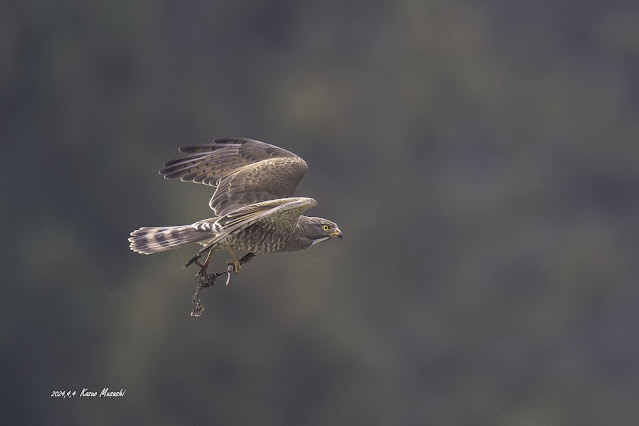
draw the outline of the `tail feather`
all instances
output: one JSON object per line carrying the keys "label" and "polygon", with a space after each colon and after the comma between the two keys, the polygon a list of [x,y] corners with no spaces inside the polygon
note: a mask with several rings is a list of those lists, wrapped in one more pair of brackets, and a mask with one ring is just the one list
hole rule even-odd
{"label": "tail feather", "polygon": [[184,245],[191,243],[204,241],[210,239],[214,236],[211,232],[203,229],[199,229],[192,225],[185,225],[183,226],[155,227],[144,227],[134,231],[130,235],[129,241],[131,250],[144,254],[150,254],[169,250]]}

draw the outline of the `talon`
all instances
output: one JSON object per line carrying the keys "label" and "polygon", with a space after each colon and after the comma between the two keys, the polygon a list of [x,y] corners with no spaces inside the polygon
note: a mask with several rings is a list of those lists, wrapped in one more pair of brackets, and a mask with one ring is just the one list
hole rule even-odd
{"label": "talon", "polygon": [[210,250],[204,263],[200,262],[199,260],[195,260],[194,264],[195,263],[200,267],[200,271],[196,272],[195,278],[202,278],[206,276],[209,263],[214,250]]}
{"label": "talon", "polygon": [[195,274],[195,278],[201,278],[205,276],[208,266],[208,264],[204,263],[204,264],[199,261],[200,260],[195,260],[195,264],[200,267],[200,270]]}
{"label": "talon", "polygon": [[241,268],[239,259],[238,259],[237,255],[233,249],[232,247],[227,247],[227,249],[231,255],[233,260],[232,261],[228,261],[227,264],[232,265],[233,265],[234,275],[239,276]]}
{"label": "talon", "polygon": [[241,268],[241,266],[239,260],[235,259],[236,260],[229,261],[226,263],[230,266],[232,266],[234,274],[237,276],[239,276]]}

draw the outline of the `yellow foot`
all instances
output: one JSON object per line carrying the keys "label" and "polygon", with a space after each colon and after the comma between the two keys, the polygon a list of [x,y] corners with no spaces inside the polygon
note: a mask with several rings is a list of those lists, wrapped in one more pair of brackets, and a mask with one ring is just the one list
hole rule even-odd
{"label": "yellow foot", "polygon": [[231,255],[233,260],[232,261],[228,261],[227,264],[232,265],[233,265],[233,269],[236,276],[240,276],[239,275],[241,269],[240,262],[233,248],[229,246],[227,249]]}
{"label": "yellow foot", "polygon": [[237,276],[239,276],[241,268],[241,266],[239,260],[235,259],[236,260],[228,261],[227,263],[228,265],[232,265],[233,267],[234,274]]}

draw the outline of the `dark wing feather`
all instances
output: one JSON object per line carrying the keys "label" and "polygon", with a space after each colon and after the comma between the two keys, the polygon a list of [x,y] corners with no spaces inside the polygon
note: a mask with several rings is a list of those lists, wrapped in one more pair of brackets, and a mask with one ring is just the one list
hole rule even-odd
{"label": "dark wing feather", "polygon": [[180,151],[188,155],[179,159],[167,162],[160,172],[167,179],[174,179],[178,178],[183,181],[218,186],[209,204],[218,217],[246,205],[274,199],[292,197],[297,186],[306,172],[307,166],[303,159],[284,149],[255,140],[239,138],[217,139],[211,144],[181,147]]}
{"label": "dark wing feather", "polygon": [[190,265],[217,244],[231,234],[236,233],[256,223],[261,224],[265,227],[278,228],[286,232],[292,231],[295,226],[298,218],[303,212],[317,204],[315,200],[311,198],[301,197],[293,197],[291,198],[277,199],[259,203],[241,208],[224,217],[220,218],[216,223],[221,226],[221,230],[195,256],[188,261],[185,267]]}

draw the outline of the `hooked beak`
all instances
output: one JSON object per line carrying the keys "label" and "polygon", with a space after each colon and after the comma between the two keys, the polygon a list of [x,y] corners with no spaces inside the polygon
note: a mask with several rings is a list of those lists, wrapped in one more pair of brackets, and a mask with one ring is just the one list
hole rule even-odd
{"label": "hooked beak", "polygon": [[343,235],[341,231],[338,228],[337,230],[329,235],[332,237],[337,237],[341,239],[343,239]]}

